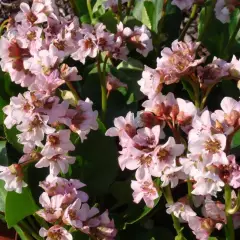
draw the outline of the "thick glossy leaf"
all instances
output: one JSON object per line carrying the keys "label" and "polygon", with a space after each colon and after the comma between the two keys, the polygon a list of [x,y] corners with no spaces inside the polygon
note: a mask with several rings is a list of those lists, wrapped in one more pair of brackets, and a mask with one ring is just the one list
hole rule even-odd
{"label": "thick glossy leaf", "polygon": [[3,180],[0,180],[0,210],[1,212],[5,212],[5,204],[7,192],[4,188],[5,183],[4,182]]}
{"label": "thick glossy leaf", "polygon": [[108,11],[100,17],[99,16],[99,21],[103,23],[110,32],[115,33],[117,30],[117,22],[118,24],[116,17],[116,16],[113,12],[109,10],[110,11]]}
{"label": "thick glossy leaf", "polygon": [[101,195],[102,194],[108,192],[110,184],[113,182],[117,174],[118,167],[118,163],[117,159],[118,155],[117,147],[113,138],[107,137],[99,130],[97,131],[91,131],[87,139],[83,143],[79,143],[76,147],[75,155],[81,156],[81,161],[76,163],[72,168],[72,178],[80,178],[80,180],[87,184],[87,188],[91,196]]}
{"label": "thick glossy leaf", "polygon": [[148,1],[140,0],[139,2],[138,0],[133,11],[133,15],[136,19],[140,21],[150,29],[155,32],[158,32],[158,24],[161,17],[162,11],[163,1],[161,0],[154,0]]}
{"label": "thick glossy leaf", "polygon": [[7,105],[7,101],[5,101],[0,95],[0,110],[1,108],[0,117],[0,124],[3,124],[4,119],[4,115],[3,110],[2,112],[3,107]]}
{"label": "thick glossy leaf", "polygon": [[38,210],[38,208],[32,197],[31,193],[28,187],[27,188],[23,188],[23,190],[21,194],[19,194],[15,192],[7,192],[5,210],[5,217],[9,228],[14,226],[15,225],[20,221],[26,217],[33,214],[34,213]]}
{"label": "thick glossy leaf", "polygon": [[8,142],[17,150],[20,152],[22,152],[23,146],[16,140],[18,140],[16,135],[19,134],[18,129],[17,131],[16,127],[10,128],[12,129],[7,129],[5,125],[4,126],[4,132]]}
{"label": "thick glossy leaf", "polygon": [[240,146],[240,130],[238,130],[234,135],[233,140],[232,138],[231,148],[235,148]]}
{"label": "thick glossy leaf", "polygon": [[69,104],[75,107],[76,106],[78,101],[72,92],[68,90],[59,90],[61,91],[61,95],[62,99],[68,102],[69,102]]}
{"label": "thick glossy leaf", "polygon": [[93,14],[94,13],[97,12],[99,8],[103,5],[104,2],[107,2],[104,0],[97,0],[92,9]]}
{"label": "thick glossy leaf", "polygon": [[29,240],[29,239],[23,231],[18,225],[14,225],[13,227],[19,236],[21,240]]}
{"label": "thick glossy leaf", "polygon": [[8,166],[8,161],[7,152],[6,145],[6,141],[0,141],[0,165],[4,166]]}

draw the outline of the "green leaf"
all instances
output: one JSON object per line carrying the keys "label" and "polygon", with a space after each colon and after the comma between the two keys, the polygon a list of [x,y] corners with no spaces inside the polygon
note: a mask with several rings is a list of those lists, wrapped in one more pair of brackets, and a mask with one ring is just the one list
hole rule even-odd
{"label": "green leaf", "polygon": [[0,95],[0,110],[1,108],[0,117],[0,124],[3,124],[4,120],[4,112],[2,111],[3,107],[7,105],[7,101],[5,101]]}
{"label": "green leaf", "polygon": [[219,240],[215,237],[209,237],[208,240]]}
{"label": "green leaf", "polygon": [[0,180],[0,212],[5,212],[5,204],[7,192],[4,187],[5,184],[3,180]]}
{"label": "green leaf", "polygon": [[22,240],[29,240],[29,239],[23,231],[18,225],[14,225],[13,227],[21,239]]}
{"label": "green leaf", "polygon": [[195,99],[193,90],[191,86],[186,80],[182,79],[181,81],[184,89],[188,92],[189,96],[193,102]]}
{"label": "green leaf", "polygon": [[234,134],[231,144],[231,148],[235,148],[240,146],[240,130],[239,130]]}
{"label": "green leaf", "polygon": [[106,27],[106,29],[113,33],[116,33],[117,31],[117,26],[118,22],[116,18],[116,15],[110,10],[109,9],[106,13],[99,17],[99,21],[103,23]]}
{"label": "green leaf", "polygon": [[23,146],[19,143],[16,135],[19,134],[18,129],[17,131],[16,127],[12,127],[11,129],[7,129],[5,125],[4,126],[4,132],[7,140],[14,148],[20,152],[22,152],[23,148]]}
{"label": "green leaf", "polygon": [[118,168],[118,152],[116,144],[114,138],[106,137],[103,132],[99,130],[97,131],[91,131],[87,139],[83,143],[79,143],[76,148],[74,155],[81,156],[82,161],[75,164],[72,168],[72,178],[80,178],[83,182],[87,184],[87,188],[91,196],[101,195],[108,192],[110,184],[113,182],[117,174]]}
{"label": "green leaf", "polygon": [[6,145],[6,141],[0,141],[0,165],[7,166],[8,166],[8,159]]}
{"label": "green leaf", "polygon": [[27,188],[23,188],[23,190],[21,194],[19,194],[15,192],[7,192],[5,210],[5,216],[8,227],[10,228],[17,224],[20,221],[26,217],[31,215],[36,212],[38,208],[32,197],[31,193],[28,187]]}
{"label": "green leaf", "polygon": [[98,11],[101,6],[103,6],[103,3],[107,1],[105,0],[97,0],[93,7],[92,12],[94,13]]}
{"label": "green leaf", "polygon": [[221,86],[222,92],[223,92],[225,96],[227,96],[237,99],[239,99],[239,93],[240,93],[238,88],[237,87],[237,82],[232,81],[228,80],[224,80],[221,82]]}

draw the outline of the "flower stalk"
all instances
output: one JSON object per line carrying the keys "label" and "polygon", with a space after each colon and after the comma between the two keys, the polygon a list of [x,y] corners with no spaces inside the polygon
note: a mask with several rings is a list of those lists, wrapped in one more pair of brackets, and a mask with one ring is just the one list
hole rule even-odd
{"label": "flower stalk", "polygon": [[92,0],[87,0],[87,5],[89,16],[92,23],[93,17],[92,10],[91,1]]}
{"label": "flower stalk", "polygon": [[[179,239],[179,240],[183,240],[185,239],[182,233],[182,229],[179,221],[177,217],[172,213],[171,215],[172,217],[174,227],[178,235]],[[167,187],[163,188],[163,193],[166,200],[168,204],[173,204],[174,202],[170,186],[168,185]]]}

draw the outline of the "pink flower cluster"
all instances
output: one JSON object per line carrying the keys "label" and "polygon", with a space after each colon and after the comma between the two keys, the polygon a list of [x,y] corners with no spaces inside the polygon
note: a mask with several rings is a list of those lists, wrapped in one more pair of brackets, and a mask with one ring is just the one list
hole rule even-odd
{"label": "pink flower cluster", "polygon": [[114,226],[114,222],[110,220],[107,211],[101,214],[96,207],[90,207],[87,202],[88,200],[88,195],[80,189],[86,185],[77,180],[72,179],[68,180],[50,175],[45,180],[39,184],[45,191],[40,197],[39,201],[43,208],[36,213],[54,226],[46,230],[45,228],[41,228],[39,233],[41,237],[46,237],[50,240],[57,239],[66,240],[64,239],[72,240],[72,235],[62,226],[71,226],[73,229],[78,230],[94,238],[101,239],[111,240],[115,238],[117,232]]}
{"label": "pink flower cluster", "polygon": [[[137,51],[145,55],[152,50],[152,46],[150,32],[145,27],[125,28],[122,23],[119,24],[117,33],[113,34],[107,31],[105,26],[100,23],[94,26],[88,25],[80,26],[77,16],[73,20],[67,21],[59,16],[54,1],[42,0],[34,0],[31,7],[25,3],[20,4],[21,11],[5,26],[7,30],[0,40],[1,67],[3,71],[8,72],[12,81],[29,89],[24,93],[10,99],[10,104],[2,109],[6,115],[4,123],[9,130],[14,126],[21,132],[17,135],[19,143],[24,145],[24,155],[20,160],[18,165],[14,165],[9,168],[1,167],[1,177],[6,183],[6,189],[21,192],[21,188],[27,185],[23,181],[22,166],[30,162],[36,162],[36,168],[50,167],[50,174],[55,176],[60,173],[67,173],[69,165],[75,163],[75,157],[69,156],[68,152],[76,149],[70,140],[71,131],[77,133],[82,141],[86,139],[89,132],[98,128],[97,119],[98,112],[92,110],[92,103],[89,99],[79,100],[73,107],[71,102],[66,101],[57,96],[58,88],[64,84],[71,84],[71,81],[78,81],[82,79],[76,67],[71,67],[64,63],[65,59],[70,57],[85,64],[87,57],[95,58],[100,52],[106,52],[109,56],[119,59],[126,59],[128,52],[126,45],[129,41],[136,46]],[[115,79],[109,79],[107,86],[109,91],[121,85],[125,86]]]}

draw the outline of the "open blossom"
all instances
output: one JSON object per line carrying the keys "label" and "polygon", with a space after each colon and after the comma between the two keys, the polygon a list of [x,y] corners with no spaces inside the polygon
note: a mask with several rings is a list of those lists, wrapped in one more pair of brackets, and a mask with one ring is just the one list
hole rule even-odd
{"label": "open blossom", "polygon": [[48,155],[44,156],[39,160],[35,166],[38,168],[49,167],[50,167],[50,174],[54,175],[55,176],[59,174],[61,172],[65,174],[68,172],[69,166],[69,165],[74,163],[76,158],[65,154],[58,154],[54,155]]}
{"label": "open blossom", "polygon": [[121,87],[126,88],[128,87],[127,84],[123,83],[118,79],[112,75],[110,74],[108,74],[107,78],[106,82],[107,81],[106,87],[107,87],[108,92],[113,91],[111,90],[115,90]]}
{"label": "open blossom", "polygon": [[192,230],[195,235],[196,235],[196,239],[201,240],[208,240],[209,236],[210,236],[214,229],[215,223],[212,219],[208,218],[203,218],[196,216],[192,217],[191,217],[188,222],[189,226]]}
{"label": "open blossom", "polygon": [[182,10],[189,10],[193,4],[194,2],[194,0],[173,0],[171,4],[174,5],[175,5]]}
{"label": "open blossom", "polygon": [[196,216],[196,214],[189,205],[186,204],[181,202],[177,202],[175,203],[166,205],[167,209],[166,211],[168,214],[172,214],[173,213],[176,217],[182,219],[180,220],[184,221],[188,222],[191,218],[192,217]]}
{"label": "open blossom", "polygon": [[142,93],[146,95],[149,99],[154,98],[157,94],[161,92],[162,88],[162,85],[160,72],[155,69],[149,68],[151,67],[144,66],[144,71],[142,72],[142,76],[141,80],[138,81],[139,86],[140,84],[140,89]]}
{"label": "open blossom", "polygon": [[184,145],[180,144],[176,144],[174,139],[173,137],[169,137],[168,141],[165,144],[157,146],[154,150],[153,157],[155,164],[156,171],[161,172],[167,167],[175,167],[176,165],[176,157],[181,155],[184,151]]}
{"label": "open blossom", "polygon": [[0,179],[2,179],[5,183],[5,184],[4,188],[8,191],[15,191],[18,193],[22,193],[22,188],[27,186],[27,185],[23,180],[23,175],[21,166],[17,164],[14,164],[8,167],[0,166]]}
{"label": "open blossom", "polygon": [[47,124],[49,117],[45,115],[33,114],[34,115],[32,115],[19,125],[18,124],[17,129],[23,133],[17,135],[21,143],[24,144],[30,143],[33,142],[38,146],[42,146],[42,143],[41,143],[44,138],[45,134],[50,134],[54,132],[56,130]]}
{"label": "open blossom", "polygon": [[70,130],[60,130],[59,132],[51,134],[47,136],[46,145],[45,143],[43,150],[42,148],[41,154],[45,156],[52,156],[56,154],[66,153],[69,151],[73,151],[75,148],[75,146],[71,143],[70,138],[70,134],[71,134]]}
{"label": "open blossom", "polygon": [[39,235],[42,237],[46,237],[47,240],[57,240],[55,239],[62,240],[71,240],[73,239],[71,234],[64,228],[60,226],[56,225],[53,226],[47,230],[45,228],[41,228],[39,232]]}
{"label": "open blossom", "polygon": [[63,201],[64,204],[69,204],[73,203],[78,197],[81,201],[82,202],[86,202],[88,199],[88,195],[84,192],[79,189],[83,188],[86,185],[78,180],[73,179],[67,180],[67,179],[51,175],[49,175],[46,179],[45,181],[40,182],[39,186],[42,187],[49,196],[62,195],[64,196]]}
{"label": "open blossom", "polygon": [[82,228],[83,226],[83,222],[89,221],[91,225],[91,221],[93,225],[98,225],[99,221],[96,220],[98,219],[92,219],[92,222],[90,219],[94,217],[95,215],[99,213],[99,211],[98,209],[94,207],[90,209],[87,203],[82,204],[80,200],[81,199],[78,199],[66,209],[64,213],[63,220],[65,224],[70,225],[76,228]]}
{"label": "open blossom", "polygon": [[203,132],[203,133],[199,135],[198,140],[189,142],[189,151],[194,154],[200,153],[205,154],[206,154],[209,159],[211,159],[211,163],[218,163],[227,164],[228,160],[226,154],[224,150],[226,146],[226,136],[222,134],[214,134],[212,135],[205,132]]}
{"label": "open blossom", "polygon": [[105,134],[107,136],[118,136],[120,139],[120,144],[124,147],[128,145],[131,140],[136,134],[137,133],[136,128],[136,122],[134,117],[134,113],[130,112],[128,112],[125,118],[121,116],[117,118],[114,119],[114,126],[116,127],[113,127],[107,130]]}
{"label": "open blossom", "polygon": [[92,104],[93,104],[91,100],[87,98],[85,101],[79,100],[75,109],[69,109],[66,114],[65,119],[61,119],[62,123],[66,124],[72,131],[77,133],[80,137],[82,141],[86,139],[86,135],[90,132],[91,128],[93,130],[97,130],[98,128],[97,118],[98,112],[92,110]]}
{"label": "open blossom", "polygon": [[157,70],[159,70],[163,69],[165,72],[164,77],[163,75],[163,80],[165,84],[171,84],[179,81],[181,77],[188,74],[192,72],[192,69],[204,61],[204,58],[198,59],[196,59],[196,49],[198,48],[199,44],[200,43],[196,43],[188,42],[187,43],[176,40],[172,43],[172,45],[171,49],[169,48],[164,48],[161,53],[162,57],[157,59]]}
{"label": "open blossom", "polygon": [[63,196],[61,195],[56,195],[50,198],[46,192],[45,192],[40,196],[39,201],[43,208],[44,209],[37,211],[37,214],[43,218],[48,222],[54,222],[59,219],[62,215],[62,210],[61,206],[63,202]]}
{"label": "open blossom", "polygon": [[133,194],[134,202],[137,203],[138,203],[143,199],[148,207],[153,208],[154,206],[154,200],[158,198],[159,196],[156,188],[153,183],[151,178],[147,179],[143,179],[142,181],[132,181],[131,183],[131,187],[134,191]]}

